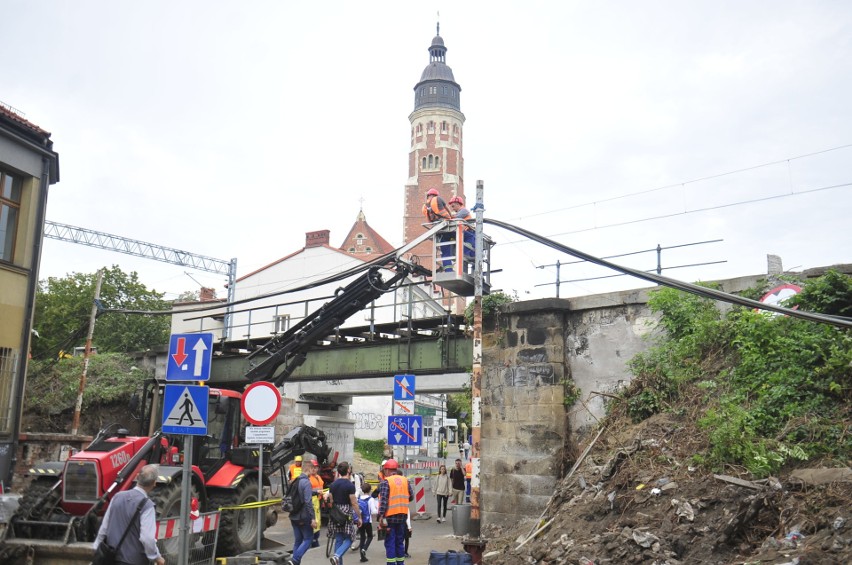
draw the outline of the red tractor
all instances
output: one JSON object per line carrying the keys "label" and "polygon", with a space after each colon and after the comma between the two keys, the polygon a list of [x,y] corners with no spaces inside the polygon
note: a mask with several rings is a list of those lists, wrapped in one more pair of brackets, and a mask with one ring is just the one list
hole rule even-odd
{"label": "red tractor", "polygon": [[[136,474],[146,464],[159,463],[158,485],[151,494],[159,517],[180,516],[183,461],[188,455],[192,462],[192,496],[198,499],[203,512],[255,502],[258,498],[258,448],[241,445],[240,433],[243,428],[240,406],[241,393],[229,390],[209,389],[207,435],[195,437],[192,454],[185,454],[183,447],[185,436],[163,434],[158,431],[149,436],[131,436],[128,431],[113,424],[102,429],[87,448],[74,454],[66,462],[47,462],[30,469],[31,483],[21,498],[19,507],[7,529],[5,543],[0,546],[0,562],[27,551],[47,560],[52,555],[91,557],[90,547],[110,499],[117,492],[131,487]],[[326,464],[330,450],[323,431],[304,425],[293,430],[264,457],[263,483],[269,486],[269,476],[279,470],[296,455],[309,452]],[[257,509],[222,511],[217,544],[217,555],[232,556],[254,548],[259,529],[274,521],[274,513],[259,525]],[[135,402],[145,424],[160,421],[162,386],[145,386],[141,408]],[[164,554],[168,557],[177,557],[178,538],[165,540]]]}
{"label": "red tractor", "polygon": [[[137,437],[115,423],[101,430],[89,446],[63,462],[41,463],[29,471],[32,480],[8,526],[0,532],[0,562],[5,564],[23,552],[39,555],[39,563],[49,562],[51,553],[67,559],[77,553],[81,559],[91,559],[91,543],[96,537],[99,524],[112,496],[119,491],[131,488],[136,475],[144,464],[159,463],[158,485],[151,495],[155,502],[159,518],[180,516],[182,471],[184,458],[189,456],[192,463],[192,496],[198,499],[202,512],[258,501],[258,448],[245,446],[241,442],[242,425],[239,392],[210,388],[209,395],[207,434],[192,441],[192,453],[184,453],[184,436],[161,433],[163,386],[155,382],[146,386],[131,404],[130,413],[142,428]],[[251,365],[245,375],[248,382],[267,380],[279,386],[303,363],[308,349],[351,316],[360,311],[411,273],[430,275],[429,271],[399,259],[392,259],[396,273],[385,282],[377,264],[370,265],[367,272],[336,292],[335,297],[316,311],[248,356]],[[270,474],[281,470],[282,488],[284,480],[283,466],[299,454],[312,453],[320,463],[326,482],[334,476],[327,459],[331,451],[323,431],[304,425],[292,431],[264,457],[263,482],[268,484]],[[259,528],[266,528],[266,521],[259,525],[257,509],[223,511],[218,532],[217,555],[232,556],[254,548]],[[178,540],[166,540],[165,555],[176,556]]]}

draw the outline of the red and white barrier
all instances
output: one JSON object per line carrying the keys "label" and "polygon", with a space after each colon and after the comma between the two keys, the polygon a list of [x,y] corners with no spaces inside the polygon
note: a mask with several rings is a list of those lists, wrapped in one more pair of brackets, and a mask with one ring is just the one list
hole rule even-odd
{"label": "red and white barrier", "polygon": [[404,469],[419,469],[438,468],[444,463],[441,461],[416,461],[414,462],[408,462],[402,463],[401,467]]}
{"label": "red and white barrier", "polygon": [[425,485],[426,481],[425,477],[417,476],[414,479],[414,496],[415,508],[418,515],[422,515],[426,513]]}
{"label": "red and white barrier", "polygon": [[[156,526],[156,540],[162,540],[177,537],[179,534],[180,522],[180,518],[176,517],[159,520]],[[191,526],[194,533],[213,531],[218,529],[220,512],[212,512],[200,515],[198,519],[191,521]]]}

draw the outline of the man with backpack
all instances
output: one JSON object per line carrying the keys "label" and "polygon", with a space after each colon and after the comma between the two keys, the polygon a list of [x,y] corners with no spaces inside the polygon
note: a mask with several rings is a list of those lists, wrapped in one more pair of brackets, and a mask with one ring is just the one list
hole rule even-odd
{"label": "man with backpack", "polygon": [[294,534],[294,543],[292,557],[287,565],[300,565],[302,558],[310,547],[313,537],[313,530],[318,525],[312,501],[313,491],[309,476],[313,466],[312,462],[303,462],[302,472],[290,485],[285,496],[283,505],[286,509],[290,507],[290,519]]}

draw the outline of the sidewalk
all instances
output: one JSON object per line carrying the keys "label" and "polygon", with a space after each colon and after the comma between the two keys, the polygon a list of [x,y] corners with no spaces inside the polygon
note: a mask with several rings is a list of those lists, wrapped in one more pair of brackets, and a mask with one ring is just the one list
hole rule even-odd
{"label": "sidewalk", "polygon": [[[463,551],[460,537],[453,536],[452,519],[452,506],[448,507],[447,522],[437,523],[435,514],[437,505],[434,495],[426,492],[427,510],[428,519],[416,519],[416,515],[412,510],[412,536],[410,540],[409,553],[412,557],[405,560],[406,565],[427,565],[431,550],[444,551],[450,550]],[[275,526],[266,530],[265,537],[283,544],[285,549],[292,550],[293,534],[289,520],[285,516]],[[325,557],[326,540],[325,527],[320,535],[321,547],[310,549],[303,558],[302,565],[329,565],[329,559]],[[376,529],[374,523],[374,538],[366,555],[372,565],[382,565],[386,563],[383,541],[379,541],[375,533]],[[344,565],[353,565],[360,562],[359,551],[349,551],[344,560]]]}

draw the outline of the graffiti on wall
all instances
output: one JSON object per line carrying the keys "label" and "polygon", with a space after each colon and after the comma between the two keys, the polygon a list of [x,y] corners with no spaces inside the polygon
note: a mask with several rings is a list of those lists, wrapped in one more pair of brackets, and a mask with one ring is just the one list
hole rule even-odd
{"label": "graffiti on wall", "polygon": [[382,428],[386,423],[386,418],[379,414],[367,412],[350,412],[350,418],[356,420],[355,429],[366,430],[372,430]]}

